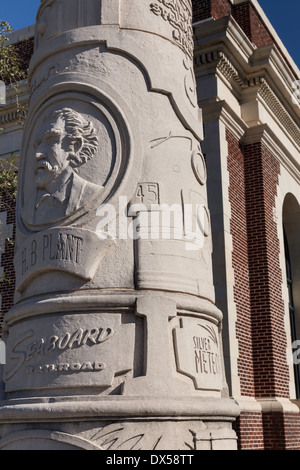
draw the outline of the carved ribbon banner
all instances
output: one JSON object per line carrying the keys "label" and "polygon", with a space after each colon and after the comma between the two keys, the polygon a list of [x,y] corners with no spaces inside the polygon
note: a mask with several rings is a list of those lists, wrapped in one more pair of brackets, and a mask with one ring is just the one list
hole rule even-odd
{"label": "carved ribbon banner", "polygon": [[87,281],[93,279],[101,260],[99,256],[100,250],[97,251],[97,256],[94,255],[101,242],[101,253],[105,252],[103,245],[111,243],[107,240],[99,240],[96,234],[88,230],[73,228],[55,228],[37,233],[28,238],[20,250],[16,254],[15,258],[16,274],[16,289],[21,293],[32,278],[44,272],[51,271],[61,271],[78,276]]}

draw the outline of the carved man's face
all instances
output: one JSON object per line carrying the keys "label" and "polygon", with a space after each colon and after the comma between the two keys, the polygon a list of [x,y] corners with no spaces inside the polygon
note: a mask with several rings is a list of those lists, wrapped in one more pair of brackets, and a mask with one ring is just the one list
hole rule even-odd
{"label": "carved man's face", "polygon": [[48,185],[54,181],[69,165],[70,142],[65,130],[65,125],[64,120],[59,117],[50,119],[43,124],[39,131],[35,144],[36,153],[35,154],[36,159],[35,172],[35,180],[36,184],[39,189],[46,189]]}

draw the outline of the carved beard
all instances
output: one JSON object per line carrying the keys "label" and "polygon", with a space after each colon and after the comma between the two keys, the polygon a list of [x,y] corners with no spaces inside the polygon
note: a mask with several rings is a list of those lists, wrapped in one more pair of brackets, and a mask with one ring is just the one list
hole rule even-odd
{"label": "carved beard", "polygon": [[51,183],[58,175],[58,167],[56,166],[53,167],[48,161],[41,161],[37,166],[35,170],[35,182],[38,189],[45,189],[47,185]]}

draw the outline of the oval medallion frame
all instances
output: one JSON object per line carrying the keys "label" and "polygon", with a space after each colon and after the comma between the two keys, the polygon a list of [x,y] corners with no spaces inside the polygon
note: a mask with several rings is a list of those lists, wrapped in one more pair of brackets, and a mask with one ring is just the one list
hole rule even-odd
{"label": "oval medallion frame", "polygon": [[[134,116],[128,106],[115,90],[106,83],[101,84],[101,91],[97,88],[90,84],[86,85],[81,82],[55,83],[35,103],[31,104],[25,126],[25,139],[22,146],[22,156],[20,166],[20,173],[17,210],[17,223],[18,229],[23,235],[61,225],[67,226],[85,223],[94,216],[98,207],[106,203],[117,204],[117,199],[119,195],[131,197],[132,189],[131,178],[138,180],[142,167],[142,158],[143,154],[138,136],[139,128],[128,123],[135,123]],[[52,108],[60,109],[65,108],[69,102],[69,107],[80,113],[81,107],[86,107],[86,114],[89,115],[88,109],[94,111],[91,121],[97,122],[97,117],[102,116],[102,127],[109,127],[106,137],[110,134],[114,154],[111,159],[113,163],[103,171],[99,180],[100,192],[87,200],[79,207],[64,216],[45,221],[41,224],[35,222],[30,212],[34,211],[34,201],[33,196],[28,200],[27,196],[30,186],[32,192],[34,174],[33,169],[36,162],[35,154],[29,156],[30,162],[23,156],[33,152],[33,138],[38,125]],[[130,130],[134,128],[134,136]],[[25,183],[28,178],[27,189]]]}

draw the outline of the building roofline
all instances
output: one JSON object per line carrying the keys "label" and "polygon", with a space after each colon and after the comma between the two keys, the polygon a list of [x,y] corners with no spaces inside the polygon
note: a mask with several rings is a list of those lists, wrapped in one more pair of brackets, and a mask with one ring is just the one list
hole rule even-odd
{"label": "building roofline", "polygon": [[11,44],[15,44],[34,37],[35,33],[35,24],[28,26],[18,30],[9,33],[8,38],[7,45]]}
{"label": "building roofline", "polygon": [[285,56],[286,60],[296,76],[300,76],[300,72],[298,67],[285,46],[275,30],[263,9],[257,0],[228,0],[232,5],[236,5],[244,3],[250,3],[253,7],[259,16],[268,31],[273,38],[277,46],[280,50],[283,55]]}

